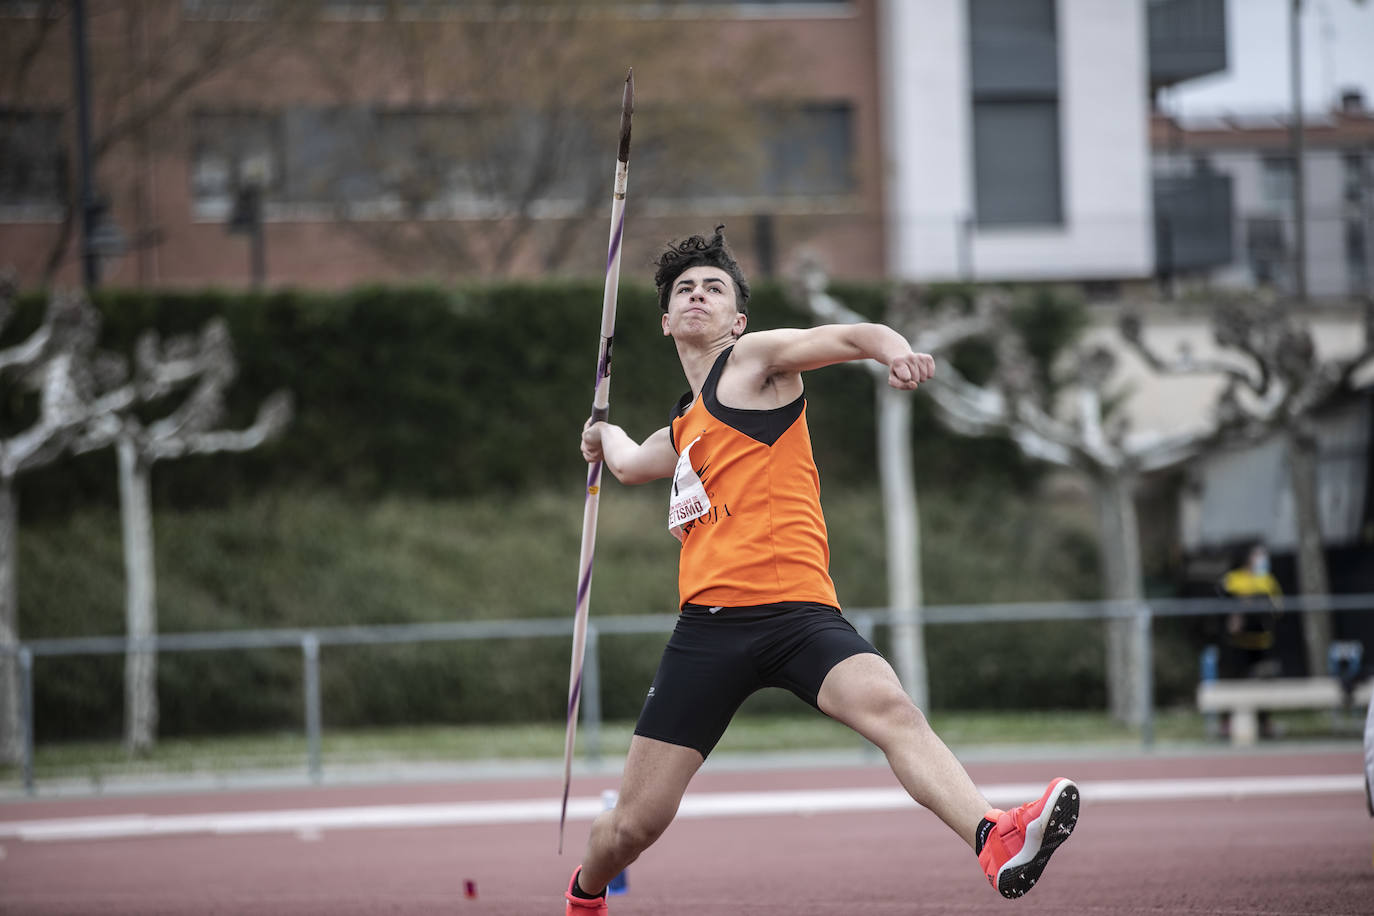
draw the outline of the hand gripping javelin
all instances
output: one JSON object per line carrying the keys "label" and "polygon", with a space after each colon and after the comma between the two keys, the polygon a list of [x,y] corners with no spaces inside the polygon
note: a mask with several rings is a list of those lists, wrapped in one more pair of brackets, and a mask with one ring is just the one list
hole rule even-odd
{"label": "hand gripping javelin", "polygon": [[[610,373],[623,232],[633,105],[633,68],[626,77],[620,124],[619,142],[611,213],[610,232],[599,346],[591,418],[594,423],[608,418]],[[596,461],[589,465],[586,490],[573,635],[564,758],[564,774],[558,850],[561,855],[569,793],[582,681],[601,476],[604,462]]]}

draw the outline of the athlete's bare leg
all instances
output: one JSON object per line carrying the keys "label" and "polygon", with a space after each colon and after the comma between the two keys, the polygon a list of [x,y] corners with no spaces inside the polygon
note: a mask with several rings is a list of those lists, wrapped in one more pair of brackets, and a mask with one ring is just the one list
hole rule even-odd
{"label": "athlete's bare leg", "polygon": [[924,715],[907,696],[890,664],[879,655],[866,653],[853,656],[837,664],[825,677],[817,699],[821,711],[855,730],[883,750],[895,775],[912,798],[935,814],[973,848],[977,826],[991,806],[976,787],[961,764],[929,725]]}
{"label": "athlete's bare leg", "polygon": [[688,784],[704,761],[701,754],[693,749],[635,735],[632,739],[624,769],[616,807],[599,815],[593,824],[578,883],[584,891],[595,893],[604,888],[612,878],[631,863],[663,833],[675,816]]}

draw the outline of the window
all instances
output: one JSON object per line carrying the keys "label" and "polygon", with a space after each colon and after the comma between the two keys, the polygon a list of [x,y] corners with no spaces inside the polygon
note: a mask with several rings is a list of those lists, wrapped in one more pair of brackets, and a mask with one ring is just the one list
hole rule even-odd
{"label": "window", "polygon": [[1292,259],[1282,219],[1275,217],[1257,217],[1246,219],[1247,253],[1251,271],[1256,284],[1287,289]]}
{"label": "window", "polygon": [[[300,214],[346,209],[352,217],[452,218],[494,216],[517,209],[540,216],[570,215],[599,204],[606,192],[606,119],[571,110],[493,109],[374,109],[363,107],[298,107],[279,112],[202,112],[194,115],[193,198],[202,217],[226,216],[239,189],[248,181],[259,183],[279,215],[285,206]],[[635,150],[634,170],[650,195],[665,200],[764,198],[805,201],[854,193],[852,110],[848,103],[804,103],[748,108],[735,112],[655,112],[675,137],[690,137],[694,143],[677,142],[649,130]],[[700,121],[713,126],[697,131]]]}
{"label": "window", "polygon": [[1365,172],[1364,161],[1364,155],[1360,150],[1347,151],[1342,154],[1344,198],[1347,202],[1358,204],[1365,199],[1367,195],[1374,191],[1374,180]]}
{"label": "window", "polygon": [[210,21],[249,21],[267,18],[273,13],[268,3],[263,0],[182,0],[182,13],[187,19]]}
{"label": "window", "polygon": [[1345,261],[1348,279],[1347,292],[1353,296],[1360,296],[1371,292],[1369,272],[1370,266],[1367,259],[1368,252],[1364,225],[1356,220],[1348,220],[1344,226],[1344,235]]}
{"label": "window", "polygon": [[1057,26],[1054,0],[969,0],[975,207],[978,223],[983,226],[1058,225],[1063,223],[1062,203]]}
{"label": "window", "polygon": [[41,214],[50,216],[61,208],[65,199],[68,171],[67,155],[62,132],[62,117],[59,113],[27,110],[0,109],[0,207],[18,211],[20,216]]}
{"label": "window", "polygon": [[452,197],[457,181],[458,151],[465,135],[463,114],[455,111],[406,110],[376,112],[374,147],[369,157],[377,173],[377,180],[383,196],[392,201],[407,215],[422,215],[431,211],[436,202]]}
{"label": "window", "polygon": [[978,222],[982,225],[1020,225],[1057,224],[1062,222],[1059,165],[1060,158],[1057,102],[982,102],[975,104],[973,129]]}
{"label": "window", "polygon": [[770,199],[791,201],[807,207],[813,199],[853,194],[857,184],[854,171],[853,110],[848,102],[771,103],[738,110],[656,110],[644,113],[646,124],[632,166],[647,194],[664,201]]}
{"label": "window", "polygon": [[66,4],[56,0],[0,0],[0,17],[9,18],[39,18],[56,19],[64,13],[63,8]]}
{"label": "window", "polygon": [[852,107],[847,103],[813,103],[791,108],[777,108],[765,113],[763,120],[767,157],[759,193],[771,196],[794,197],[811,197],[852,193],[855,187],[852,165]]}
{"label": "window", "polygon": [[192,116],[193,147],[191,171],[192,194],[196,207],[210,210],[213,215],[227,215],[238,189],[251,182],[259,185],[269,200],[282,197],[284,162],[281,123],[278,115],[259,112],[199,112]]}
{"label": "window", "polygon": [[797,11],[803,13],[818,7],[849,8],[853,6],[852,0],[617,0],[621,5],[642,7],[647,9],[662,8],[669,9],[687,7],[736,7],[783,8],[780,12],[789,13],[793,11],[788,8],[798,7]]}
{"label": "window", "polygon": [[375,200],[382,190],[377,163],[379,153],[374,114],[364,107],[294,107],[283,113],[284,163],[283,199],[293,203],[352,203]]}
{"label": "window", "polygon": [[462,133],[454,176],[454,191],[480,201],[525,207],[534,204],[580,208],[602,199],[607,174],[605,136],[595,134],[591,125],[600,123],[572,110],[558,109],[547,111],[521,110],[490,110],[471,113]]}
{"label": "window", "polygon": [[491,9],[497,5],[489,2],[483,3],[461,0],[325,0],[321,8],[325,15],[334,18],[358,20],[381,19],[391,13],[407,17],[431,17],[451,14],[475,7]]}
{"label": "window", "polygon": [[1261,159],[1261,196],[1264,203],[1274,209],[1285,209],[1292,206],[1294,195],[1294,171],[1291,157],[1286,155],[1267,155]]}
{"label": "window", "polygon": [[[363,22],[390,20],[428,21],[463,18],[480,20],[584,15],[593,10],[601,15],[646,19],[808,19],[851,18],[857,10],[855,0],[517,0],[327,0],[321,0],[309,6],[323,20]],[[268,19],[307,5],[297,0],[181,0],[182,16],[191,21],[250,21]],[[8,6],[21,11],[63,7],[63,0],[0,0],[0,17]]]}
{"label": "window", "polygon": [[[604,179],[604,149],[591,141],[589,126],[576,112],[476,111],[462,109],[371,109],[366,107],[294,107],[281,112],[199,112],[194,118],[193,199],[206,217],[226,214],[236,192],[247,181],[261,183],[268,200],[279,207],[347,208],[352,215],[414,216],[488,215],[513,206],[581,204],[592,195],[593,179]],[[594,182],[595,191],[603,191],[604,180]]]}

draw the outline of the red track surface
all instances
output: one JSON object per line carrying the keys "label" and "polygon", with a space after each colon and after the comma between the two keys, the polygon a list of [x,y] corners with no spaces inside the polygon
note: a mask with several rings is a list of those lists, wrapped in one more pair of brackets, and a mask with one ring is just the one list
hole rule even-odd
{"label": "red track surface", "polygon": [[[1041,782],[1062,773],[1084,784],[1082,817],[1075,835],[1056,855],[1039,887],[1021,901],[1004,901],[986,884],[970,852],[925,810],[680,819],[630,872],[631,894],[611,900],[613,916],[702,913],[751,914],[1073,913],[1078,914],[1374,914],[1374,828],[1360,791],[1177,801],[1094,801],[1092,781],[1360,774],[1363,760],[1354,748],[1347,752],[1165,757],[969,765],[979,784]],[[555,855],[557,824],[545,823],[217,835],[207,834],[47,842],[5,838],[0,862],[0,914],[553,914],[562,912],[561,892],[587,835],[588,821],[569,823],[567,853]],[[0,829],[8,822],[141,813],[156,815],[558,797],[560,787],[556,779],[356,787],[18,802],[0,806]],[[805,770],[702,772],[692,793],[891,786],[893,777],[881,766]],[[573,796],[594,796],[615,781],[590,777],[574,782]],[[464,897],[465,881],[476,883],[477,899]]]}

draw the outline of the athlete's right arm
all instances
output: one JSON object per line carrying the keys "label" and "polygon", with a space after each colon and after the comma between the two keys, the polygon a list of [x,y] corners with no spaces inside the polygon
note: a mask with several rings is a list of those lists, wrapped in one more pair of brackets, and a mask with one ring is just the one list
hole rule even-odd
{"label": "athlete's right arm", "polygon": [[602,459],[617,480],[626,485],[633,485],[673,476],[678,457],[673,448],[669,427],[664,427],[652,434],[641,443],[637,443],[620,427],[603,421],[586,425],[582,435],[581,451],[588,464]]}

